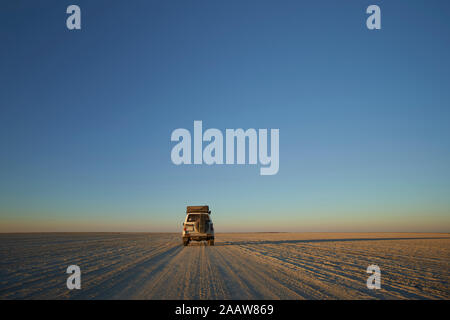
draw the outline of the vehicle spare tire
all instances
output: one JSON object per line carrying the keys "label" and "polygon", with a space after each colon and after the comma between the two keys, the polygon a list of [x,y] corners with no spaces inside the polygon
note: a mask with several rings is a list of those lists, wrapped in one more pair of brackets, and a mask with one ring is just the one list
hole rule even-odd
{"label": "vehicle spare tire", "polygon": [[200,214],[200,218],[198,222],[199,222],[199,232],[201,233],[205,233],[206,231],[206,218],[204,214]]}

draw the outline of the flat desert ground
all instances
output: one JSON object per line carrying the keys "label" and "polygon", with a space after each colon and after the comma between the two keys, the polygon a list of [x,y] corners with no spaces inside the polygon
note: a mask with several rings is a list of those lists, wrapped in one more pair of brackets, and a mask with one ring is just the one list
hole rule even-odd
{"label": "flat desert ground", "polygon": [[[232,233],[216,234],[216,246],[211,247],[195,242],[187,247],[182,247],[180,234],[170,233],[31,233],[27,234],[0,234],[0,299],[450,299],[450,234],[396,233]],[[366,285],[367,277],[366,268],[373,263],[381,268],[381,290],[369,290]],[[78,265],[81,269],[81,290],[68,290],[66,286],[67,277],[66,270],[69,265]]]}

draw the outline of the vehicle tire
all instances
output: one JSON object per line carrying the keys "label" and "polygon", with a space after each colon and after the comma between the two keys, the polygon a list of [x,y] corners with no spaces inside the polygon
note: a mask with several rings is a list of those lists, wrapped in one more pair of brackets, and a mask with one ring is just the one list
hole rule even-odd
{"label": "vehicle tire", "polygon": [[210,239],[212,240],[208,240],[208,245],[210,246],[214,246],[214,239]]}
{"label": "vehicle tire", "polygon": [[183,246],[187,246],[189,243],[189,239],[185,239],[187,240],[183,239]]}

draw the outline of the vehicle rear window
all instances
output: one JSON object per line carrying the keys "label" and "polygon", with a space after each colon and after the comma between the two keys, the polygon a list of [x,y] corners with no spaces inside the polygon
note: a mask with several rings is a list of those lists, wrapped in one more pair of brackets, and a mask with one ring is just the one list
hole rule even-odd
{"label": "vehicle rear window", "polygon": [[199,219],[199,215],[197,214],[191,214],[188,216],[188,220],[186,221],[190,222],[194,222],[198,220]]}
{"label": "vehicle rear window", "polygon": [[[200,214],[190,214],[188,217],[187,222],[195,222],[200,219]],[[208,215],[205,215],[205,221],[210,221],[210,220]]]}

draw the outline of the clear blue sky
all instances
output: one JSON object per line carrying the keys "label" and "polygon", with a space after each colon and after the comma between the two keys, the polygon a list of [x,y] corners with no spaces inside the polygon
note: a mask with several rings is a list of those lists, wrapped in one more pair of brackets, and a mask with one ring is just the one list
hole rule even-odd
{"label": "clear blue sky", "polygon": [[[186,204],[210,204],[217,231],[450,231],[450,1],[264,1],[245,0],[147,1],[20,1],[14,4],[7,0],[0,6],[0,231],[180,231]],[[259,176],[259,166],[174,166],[170,160],[171,132],[178,127],[192,130],[193,120],[203,120],[203,128],[280,128],[280,171],[274,176]],[[380,5],[382,14],[382,30],[370,31],[365,27],[366,7],[371,4]],[[77,3],[82,9],[82,31],[69,31],[66,27],[66,7]]]}

